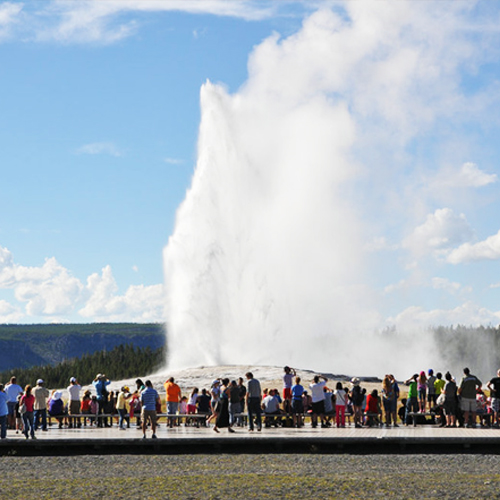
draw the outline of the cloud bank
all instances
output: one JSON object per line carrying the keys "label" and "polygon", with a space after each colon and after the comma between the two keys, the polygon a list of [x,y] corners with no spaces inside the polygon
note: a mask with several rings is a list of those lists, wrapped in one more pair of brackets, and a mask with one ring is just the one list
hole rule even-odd
{"label": "cloud bank", "polygon": [[25,323],[66,321],[89,322],[160,322],[164,320],[164,289],[162,284],[147,286],[130,286],[121,296],[110,266],[106,266],[100,274],[95,273],[88,277],[85,285],[67,269],[58,263],[54,257],[46,259],[42,266],[24,266],[15,262],[12,253],[6,248],[0,246],[0,290],[9,290],[13,292],[13,300],[0,300],[0,323],[11,323],[20,322]]}

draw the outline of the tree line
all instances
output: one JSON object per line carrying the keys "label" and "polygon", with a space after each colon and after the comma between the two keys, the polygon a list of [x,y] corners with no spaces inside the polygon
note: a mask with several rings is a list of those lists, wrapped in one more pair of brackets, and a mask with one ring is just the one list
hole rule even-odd
{"label": "tree line", "polygon": [[165,346],[154,350],[149,347],[137,347],[132,344],[122,344],[110,350],[103,350],[67,360],[55,365],[38,366],[24,369],[12,369],[0,372],[0,381],[5,384],[15,375],[19,384],[23,386],[29,384],[34,386],[37,379],[43,379],[47,387],[56,388],[68,387],[70,377],[76,377],[80,384],[85,385],[90,384],[98,373],[104,373],[111,380],[119,380],[128,378],[143,377],[159,369],[165,363]]}

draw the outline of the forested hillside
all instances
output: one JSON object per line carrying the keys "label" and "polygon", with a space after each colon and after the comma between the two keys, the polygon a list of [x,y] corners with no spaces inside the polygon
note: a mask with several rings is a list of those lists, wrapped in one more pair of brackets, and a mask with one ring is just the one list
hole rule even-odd
{"label": "forested hillside", "polygon": [[54,324],[32,325],[0,325],[0,370],[4,371],[13,368],[27,368],[33,366],[52,365],[73,358],[103,350],[111,350],[115,347],[124,344],[155,350],[165,345],[165,336],[164,325],[160,324],[111,323],[96,323],[94,324]]}
{"label": "forested hillside", "polygon": [[16,376],[18,380],[23,386],[27,384],[35,385],[37,379],[42,378],[45,382],[47,387],[65,387],[69,385],[69,379],[74,376],[83,386],[91,383],[97,373],[105,373],[110,380],[117,380],[136,377],[145,376],[157,370],[164,363],[165,357],[164,347],[153,350],[149,347],[142,348],[130,345],[120,345],[109,351],[105,350],[83,355],[77,358],[67,360],[55,365],[38,366],[24,369],[13,369],[0,372],[0,382],[7,383],[12,375]]}

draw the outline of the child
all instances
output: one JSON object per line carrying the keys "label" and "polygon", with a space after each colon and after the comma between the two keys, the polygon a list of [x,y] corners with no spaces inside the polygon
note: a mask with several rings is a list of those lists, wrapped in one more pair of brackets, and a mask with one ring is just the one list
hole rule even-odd
{"label": "child", "polygon": [[98,413],[99,409],[99,407],[96,395],[92,395],[91,397],[90,408],[90,412],[93,416],[90,420],[90,426],[95,425],[97,425],[97,421],[96,417]]}
{"label": "child", "polygon": [[[187,415],[187,407],[188,399],[186,396],[182,396],[179,405],[179,414]],[[179,418],[179,425],[180,425],[183,419],[184,418]],[[187,419],[185,417],[184,421],[186,427],[187,425]]]}
{"label": "child", "polygon": [[[91,403],[91,394],[89,390],[86,390],[83,396],[81,403],[81,413],[85,415],[90,415],[91,411],[90,407]],[[87,417],[83,417],[84,425],[85,427],[87,424]],[[92,422],[89,417],[89,422],[91,426]]]}
{"label": "child", "polygon": [[346,392],[343,388],[341,382],[337,382],[336,389],[334,393],[336,400],[336,407],[335,405],[336,413],[336,428],[341,428],[339,427],[345,428],[345,420],[346,398]]}

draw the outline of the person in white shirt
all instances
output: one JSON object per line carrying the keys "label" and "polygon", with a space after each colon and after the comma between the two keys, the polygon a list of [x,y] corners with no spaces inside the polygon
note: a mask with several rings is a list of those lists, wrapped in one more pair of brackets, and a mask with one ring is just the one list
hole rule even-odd
{"label": "person in white shirt", "polygon": [[[70,384],[67,389],[69,396],[69,402],[68,407],[69,411],[69,415],[76,415],[80,414],[80,405],[81,407],[80,395],[81,385],[79,385],[75,377],[71,377]],[[69,428],[75,427],[81,427],[81,420],[79,417],[71,418],[70,416],[69,423]]]}
{"label": "person in white shirt", "polygon": [[5,386],[4,390],[7,396],[8,418],[8,427],[11,429],[15,429],[16,425],[15,424],[16,417],[15,416],[15,407],[17,403],[18,396],[24,392],[21,386],[17,384],[17,380],[15,376],[12,376],[9,383]]}
{"label": "person in white shirt", "polygon": [[314,382],[309,387],[311,391],[312,403],[312,416],[311,414],[312,426],[313,428],[317,427],[317,420],[319,415],[322,427],[326,427],[324,419],[324,414],[325,410],[324,403],[325,396],[324,389],[328,380],[326,377],[317,374],[314,378]]}

